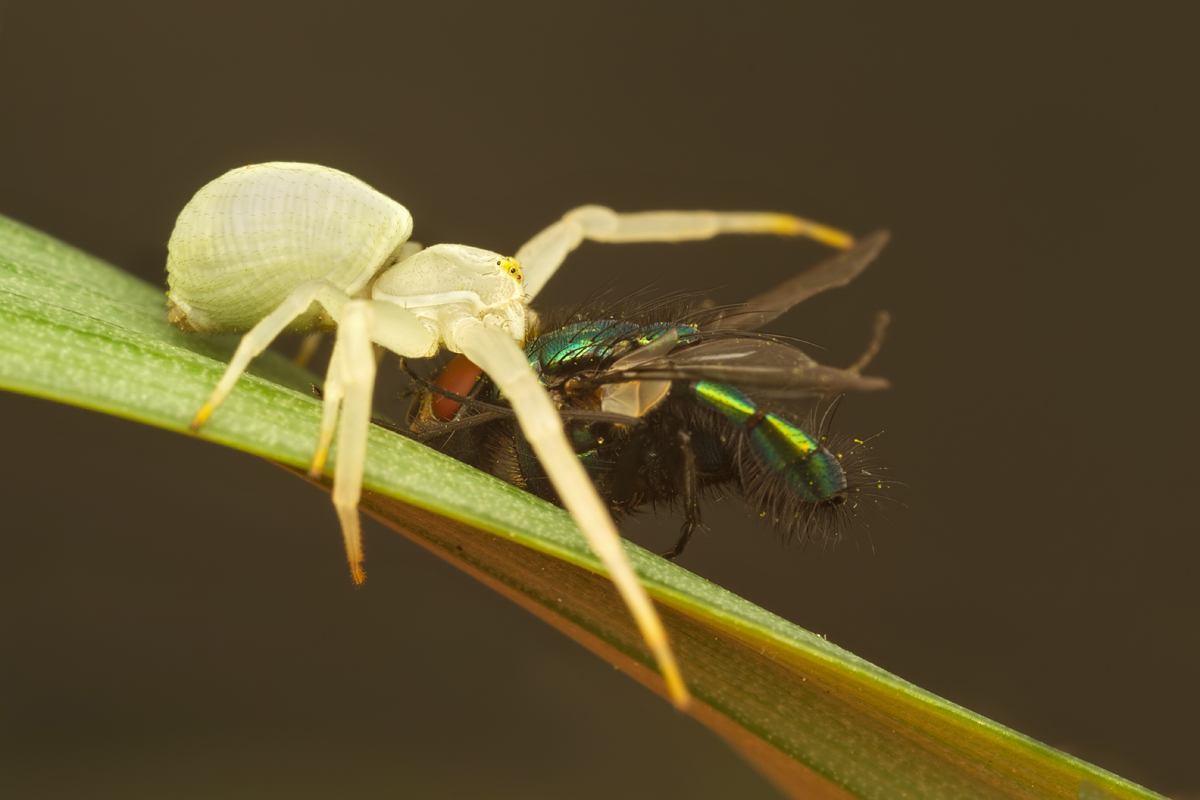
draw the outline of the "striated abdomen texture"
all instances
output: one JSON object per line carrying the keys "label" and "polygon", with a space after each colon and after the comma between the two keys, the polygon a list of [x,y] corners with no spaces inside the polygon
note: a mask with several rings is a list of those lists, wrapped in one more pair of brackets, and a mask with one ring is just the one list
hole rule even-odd
{"label": "striated abdomen texture", "polygon": [[[272,162],[235,169],[204,186],[181,212],[168,244],[169,319],[180,328],[204,332],[244,332],[277,307],[292,290],[305,281],[324,278],[351,297],[358,295],[379,270],[391,262],[412,231],[412,218],[405,208],[351,175],[324,167],[299,163]],[[301,328],[313,323],[312,314],[305,314],[292,327]]]}

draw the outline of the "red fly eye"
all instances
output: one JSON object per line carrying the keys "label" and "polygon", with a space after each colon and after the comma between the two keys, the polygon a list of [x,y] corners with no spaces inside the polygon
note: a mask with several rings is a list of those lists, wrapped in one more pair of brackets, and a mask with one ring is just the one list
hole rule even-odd
{"label": "red fly eye", "polygon": [[[434,382],[434,386],[462,396],[467,396],[482,373],[482,369],[469,360],[465,355],[459,354],[447,364]],[[433,393],[431,406],[434,417],[441,421],[450,421],[462,406],[460,401]]]}

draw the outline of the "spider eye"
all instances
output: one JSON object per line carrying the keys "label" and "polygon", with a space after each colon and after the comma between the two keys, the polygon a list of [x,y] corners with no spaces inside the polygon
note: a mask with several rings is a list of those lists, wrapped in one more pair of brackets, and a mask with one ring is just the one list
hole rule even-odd
{"label": "spider eye", "polygon": [[510,271],[509,269],[510,274],[514,274],[515,275],[517,271],[515,267],[510,267]]}

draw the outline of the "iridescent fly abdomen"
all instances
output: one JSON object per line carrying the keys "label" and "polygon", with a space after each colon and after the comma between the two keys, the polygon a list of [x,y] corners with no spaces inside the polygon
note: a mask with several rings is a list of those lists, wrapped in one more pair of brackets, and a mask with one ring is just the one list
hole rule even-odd
{"label": "iridescent fly abdomen", "polygon": [[838,459],[818,439],[787,420],[760,407],[744,393],[730,385],[700,380],[688,388],[700,403],[716,411],[745,430],[750,445],[765,470],[775,474],[803,501],[813,503],[844,502],[847,483],[844,469]]}

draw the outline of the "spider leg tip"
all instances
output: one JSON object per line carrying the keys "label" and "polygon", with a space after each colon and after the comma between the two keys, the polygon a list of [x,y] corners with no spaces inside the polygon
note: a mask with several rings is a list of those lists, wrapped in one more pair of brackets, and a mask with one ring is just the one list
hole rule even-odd
{"label": "spider leg tip", "polygon": [[663,676],[667,686],[668,695],[673,705],[681,711],[686,710],[692,702],[692,697],[677,668],[665,670]]}
{"label": "spider leg tip", "polygon": [[328,448],[319,448],[315,454],[307,474],[312,480],[317,480],[322,477],[327,459],[328,452]]}
{"label": "spider leg tip", "polygon": [[189,423],[189,430],[194,433],[198,431],[207,421],[215,408],[210,403],[206,403],[195,415]]}

